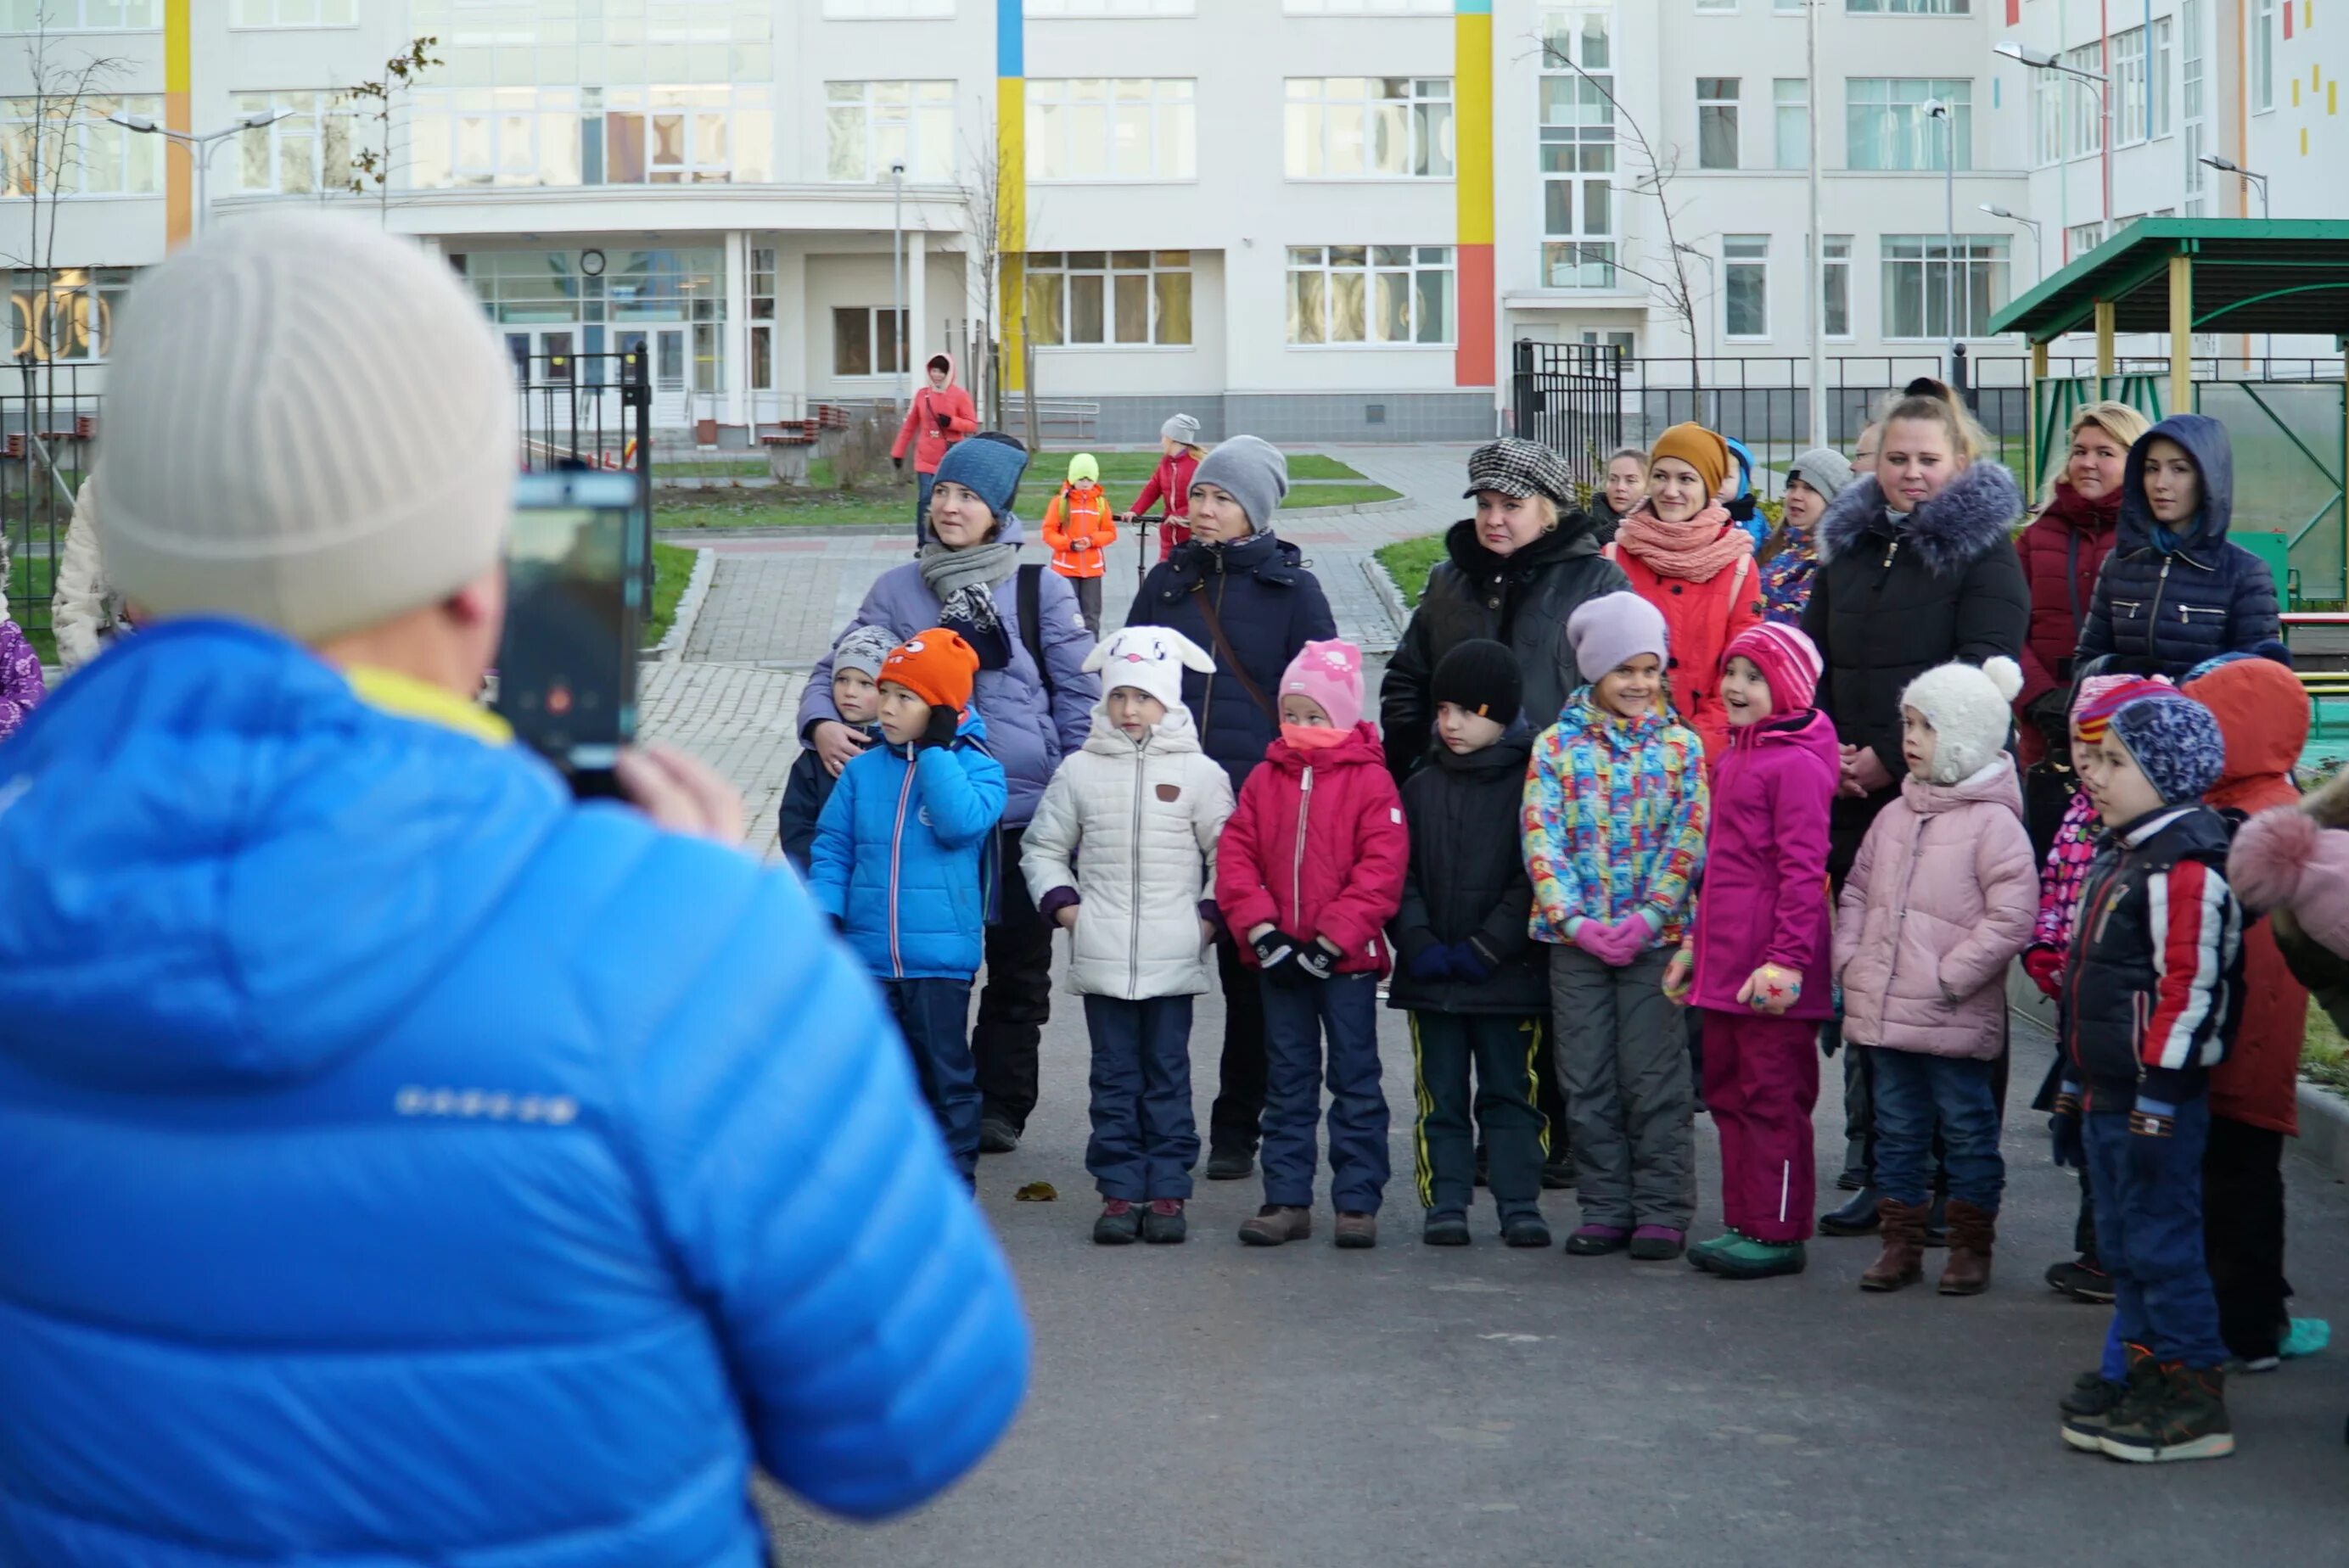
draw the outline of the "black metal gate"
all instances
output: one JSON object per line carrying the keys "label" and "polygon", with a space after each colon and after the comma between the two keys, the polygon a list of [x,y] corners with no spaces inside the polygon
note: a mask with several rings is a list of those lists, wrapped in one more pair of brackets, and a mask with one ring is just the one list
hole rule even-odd
{"label": "black metal gate", "polygon": [[1539,442],[1560,455],[1578,480],[1594,486],[1601,481],[1607,455],[1622,444],[1621,355],[1613,346],[1540,343],[1519,339],[1515,346],[1511,396],[1516,435]]}
{"label": "black metal gate", "polygon": [[655,576],[652,547],[652,387],[647,351],[637,348],[618,352],[515,356],[516,390],[524,471],[587,469],[630,473],[636,478],[645,614],[650,614]]}
{"label": "black metal gate", "polygon": [[57,565],[61,558],[78,489],[88,470],[103,401],[94,389],[104,373],[87,366],[21,358],[12,369],[0,370],[0,534],[4,534],[7,566],[6,600],[9,613],[47,657]]}

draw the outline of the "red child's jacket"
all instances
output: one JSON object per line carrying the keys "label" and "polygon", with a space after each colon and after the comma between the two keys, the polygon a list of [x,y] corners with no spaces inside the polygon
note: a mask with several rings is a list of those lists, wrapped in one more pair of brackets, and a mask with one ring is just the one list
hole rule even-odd
{"label": "red child's jacket", "polygon": [[1175,546],[1189,540],[1190,531],[1186,521],[1191,483],[1200,459],[1186,447],[1163,458],[1130,510],[1135,515],[1144,514],[1154,502],[1163,500],[1166,508],[1160,527],[1160,560],[1165,560]]}
{"label": "red child's jacket", "polygon": [[1341,743],[1326,750],[1303,751],[1278,738],[1267,749],[1266,763],[1249,774],[1218,846],[1215,896],[1246,965],[1257,964],[1246,934],[1265,922],[1305,941],[1322,936],[1342,952],[1338,972],[1388,974],[1392,959],[1384,931],[1400,906],[1411,850],[1402,806],[1375,726],[1364,721]]}

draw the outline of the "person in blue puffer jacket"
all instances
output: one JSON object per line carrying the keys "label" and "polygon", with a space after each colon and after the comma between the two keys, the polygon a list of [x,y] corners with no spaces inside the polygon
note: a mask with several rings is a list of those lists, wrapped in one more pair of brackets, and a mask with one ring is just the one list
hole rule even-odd
{"label": "person in blue puffer jacket", "polygon": [[109,566],[145,628],[97,657],[0,748],[0,1175],[17,1200],[0,1208],[0,1563],[199,1568],[228,1563],[435,1568],[753,1568],[768,1556],[748,1490],[754,1465],[815,1506],[865,1519],[916,1507],[965,1474],[1009,1426],[1026,1387],[1030,1335],[1005,1262],[946,1156],[876,991],[793,876],[747,857],[740,800],[705,767],[655,751],[622,757],[623,803],[584,804],[470,699],[498,645],[516,438],[510,366],[471,294],[440,261],[363,225],[295,211],[215,230],[147,274],[118,318],[108,412]]}
{"label": "person in blue puffer jacket", "polygon": [[2121,673],[2177,678],[2208,658],[2228,652],[2251,653],[2281,636],[2278,593],[2266,562],[2227,539],[2232,514],[2231,447],[2224,425],[2207,416],[2187,412],[2161,420],[2133,444],[2127,459],[2116,543],[2097,579],[2075,659],[2075,674]]}
{"label": "person in blue puffer jacket", "polygon": [[[882,626],[900,643],[934,625],[952,629],[971,644],[981,660],[972,699],[1009,782],[996,883],[1000,894],[985,934],[986,972],[970,1042],[982,1096],[981,1151],[997,1154],[1015,1150],[1038,1098],[1040,1041],[1050,1010],[1052,923],[1037,913],[1019,867],[1023,834],[1061,758],[1080,749],[1090,731],[1100,680],[1082,666],[1095,645],[1070,583],[1037,562],[1021,567],[1022,524],[1012,510],[1029,456],[1020,442],[999,432],[981,432],[948,449],[937,469],[932,491],[929,540],[916,560],[878,576],[842,635],[863,626]],[[871,742],[841,719],[831,696],[830,655],[812,670],[797,717],[801,738],[834,774]],[[1036,625],[1028,625],[1024,601],[1033,602]]]}

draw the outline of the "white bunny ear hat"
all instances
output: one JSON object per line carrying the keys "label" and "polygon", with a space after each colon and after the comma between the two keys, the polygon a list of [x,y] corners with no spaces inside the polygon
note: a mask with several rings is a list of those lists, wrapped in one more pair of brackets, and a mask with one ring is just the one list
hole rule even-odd
{"label": "white bunny ear hat", "polygon": [[1184,671],[1212,674],[1216,666],[1210,655],[1180,633],[1163,626],[1144,625],[1123,628],[1100,644],[1085,660],[1083,669],[1100,674],[1104,693],[1119,686],[1136,687],[1150,694],[1171,709],[1181,706]]}
{"label": "white bunny ear hat", "polygon": [[1920,712],[1937,732],[1937,748],[1930,777],[1933,783],[1951,784],[1968,779],[1986,766],[2003,748],[2013,718],[2011,704],[2023,685],[2019,665],[2004,656],[1993,655],[1979,667],[1961,662],[1937,666],[1916,677],[1902,693],[1901,705]]}

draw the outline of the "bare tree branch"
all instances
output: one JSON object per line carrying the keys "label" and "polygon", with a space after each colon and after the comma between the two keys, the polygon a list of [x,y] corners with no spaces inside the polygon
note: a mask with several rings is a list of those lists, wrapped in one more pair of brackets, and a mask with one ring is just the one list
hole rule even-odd
{"label": "bare tree branch", "polygon": [[378,127],[378,147],[359,150],[352,155],[348,188],[354,193],[366,194],[371,187],[378,197],[380,225],[388,229],[390,206],[390,179],[395,170],[394,113],[428,70],[446,64],[431,52],[440,42],[435,35],[413,37],[407,49],[386,61],[381,77],[347,88],[345,96],[353,100],[370,100],[376,107],[367,118],[374,119]]}

